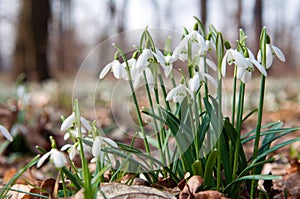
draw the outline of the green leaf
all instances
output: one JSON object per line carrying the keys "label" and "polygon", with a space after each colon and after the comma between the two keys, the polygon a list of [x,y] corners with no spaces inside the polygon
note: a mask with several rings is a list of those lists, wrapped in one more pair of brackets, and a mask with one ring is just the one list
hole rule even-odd
{"label": "green leaf", "polygon": [[79,190],[84,186],[84,185],[82,181],[82,179],[80,179],[78,175],[74,174],[70,171],[64,166],[63,168],[62,166],[62,171],[69,179],[74,185],[78,191]]}
{"label": "green leaf", "polygon": [[13,176],[9,181],[9,182],[2,187],[0,193],[0,198],[4,198],[4,197],[10,188],[10,187],[14,185],[19,177],[28,169],[37,163],[38,159],[39,159],[39,155],[36,156],[26,165],[21,169],[18,172],[18,173]]}
{"label": "green leaf", "polygon": [[192,165],[192,170],[194,175],[198,175],[203,176],[203,171],[202,162],[200,160],[196,160]]}
{"label": "green leaf", "polygon": [[292,139],[276,145],[273,147],[263,152],[256,157],[251,164],[253,164],[260,160],[263,157],[283,147],[298,141],[300,141],[300,137],[299,137]]}
{"label": "green leaf", "polygon": [[207,161],[205,166],[204,179],[204,185],[209,187],[214,186],[215,182],[214,184],[213,169],[216,164],[216,162],[218,155],[218,151],[219,150],[215,149],[210,152],[210,153]]}
{"label": "green leaf", "polygon": [[240,177],[230,183],[225,187],[224,192],[226,193],[231,186],[240,181],[251,180],[279,180],[283,178],[281,176],[269,175],[249,175],[247,176]]}
{"label": "green leaf", "polygon": [[[248,132],[243,135],[241,135],[241,138],[242,140],[245,139],[253,134],[255,134],[256,130],[257,129],[254,129]],[[272,122],[265,125],[260,128],[263,129],[268,128],[274,125],[277,125],[279,123],[283,123],[280,121],[275,121],[277,122]]]}

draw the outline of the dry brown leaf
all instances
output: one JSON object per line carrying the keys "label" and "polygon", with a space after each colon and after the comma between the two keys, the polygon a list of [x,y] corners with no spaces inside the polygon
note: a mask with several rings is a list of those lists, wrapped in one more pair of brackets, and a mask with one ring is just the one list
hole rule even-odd
{"label": "dry brown leaf", "polygon": [[42,195],[47,196],[51,195],[53,192],[56,181],[55,179],[51,178],[49,179],[47,179],[43,181],[42,182],[40,186],[41,189],[45,191],[47,192],[45,193],[41,193]]}
{"label": "dry brown leaf", "polygon": [[[135,198],[142,199],[175,199],[176,197],[171,194],[166,192],[160,191],[157,189],[149,187],[143,186],[129,186],[124,184],[118,183],[104,183],[106,184],[101,184],[101,191],[103,194],[99,193],[97,197],[97,199],[111,198],[117,199],[121,199],[125,198],[130,199],[137,199]],[[104,193],[105,197],[103,196]]]}
{"label": "dry brown leaf", "polygon": [[194,197],[192,198],[197,199],[223,199],[223,198],[225,199],[224,194],[214,190],[209,190],[205,191],[202,191],[195,194],[194,193]]}
{"label": "dry brown leaf", "polygon": [[203,178],[200,176],[195,176],[197,175],[193,176],[188,180],[188,181],[181,192],[180,193],[179,198],[182,199],[194,198],[194,196],[199,188],[200,188],[203,182]]}
{"label": "dry brown leaf", "polygon": [[[12,190],[8,191],[7,196],[9,196],[9,198],[14,199],[28,199],[32,198],[29,194],[17,192],[19,191],[31,193],[29,192],[32,190],[32,186],[21,184],[16,184],[11,187]],[[19,190],[17,191],[12,191],[14,190]]]}

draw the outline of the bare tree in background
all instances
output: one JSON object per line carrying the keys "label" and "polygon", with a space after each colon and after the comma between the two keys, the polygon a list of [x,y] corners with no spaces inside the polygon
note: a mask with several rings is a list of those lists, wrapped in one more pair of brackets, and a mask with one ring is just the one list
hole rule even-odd
{"label": "bare tree in background", "polygon": [[200,5],[200,16],[201,16],[200,18],[204,28],[206,27],[207,15],[207,0],[201,0],[199,1]]}
{"label": "bare tree in background", "polygon": [[20,19],[18,27],[18,31],[16,41],[15,51],[13,61],[13,67],[14,77],[18,76],[19,74],[24,73],[28,80],[37,81],[41,81],[50,78],[47,56],[48,24],[50,17],[51,12],[50,9],[50,4],[49,0],[27,0],[22,2],[23,4],[20,11]]}
{"label": "bare tree in background", "polygon": [[237,24],[238,28],[240,28],[244,29],[242,22],[242,18],[241,20],[243,10],[242,1],[243,0],[237,0],[237,4],[236,17]]}
{"label": "bare tree in background", "polygon": [[263,26],[263,9],[262,0],[256,0],[255,2],[254,13],[254,17],[255,31],[255,35],[257,36],[255,45],[254,49],[259,49],[259,38],[261,30]]}

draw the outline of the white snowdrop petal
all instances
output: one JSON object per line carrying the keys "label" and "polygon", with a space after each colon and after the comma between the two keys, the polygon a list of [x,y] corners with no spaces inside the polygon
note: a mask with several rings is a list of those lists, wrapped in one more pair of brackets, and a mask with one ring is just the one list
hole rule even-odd
{"label": "white snowdrop petal", "polygon": [[267,76],[267,73],[265,69],[259,62],[254,59],[251,59],[251,61],[261,73],[265,76]]}
{"label": "white snowdrop petal", "polygon": [[11,143],[13,140],[13,138],[9,132],[4,126],[0,125],[0,131],[6,139],[10,141]]}
{"label": "white snowdrop petal", "polygon": [[228,54],[226,53],[222,60],[221,65],[221,72],[223,77],[226,77],[226,71],[227,57]]}
{"label": "white snowdrop petal", "polygon": [[135,90],[136,89],[139,88],[142,84],[143,76],[143,72],[139,72],[133,82],[133,86]]}
{"label": "white snowdrop petal", "polygon": [[179,84],[179,85],[170,90],[166,98],[167,102],[168,101],[172,99],[179,93],[185,92],[184,89],[185,91],[184,87],[186,87],[182,84]]}
{"label": "white snowdrop petal", "polygon": [[199,75],[200,74],[196,73],[193,78],[192,77],[189,81],[189,87],[192,92],[196,92],[199,88],[200,86],[200,82]]}
{"label": "white snowdrop petal", "polygon": [[70,144],[66,144],[61,147],[61,151],[65,151],[71,147],[73,146]]}
{"label": "white snowdrop petal", "polygon": [[241,79],[245,72],[246,72],[246,68],[244,67],[238,67],[237,72],[237,79]]}
{"label": "white snowdrop petal", "polygon": [[136,67],[137,67],[139,71],[143,71],[147,66],[149,62],[148,61],[149,57],[150,59],[152,55],[152,53],[150,49],[144,49],[140,56],[139,56],[137,60]]}
{"label": "white snowdrop petal", "polygon": [[96,136],[98,137],[95,137],[92,147],[92,155],[97,158],[100,156],[101,147],[102,141],[100,137],[101,136]]}
{"label": "white snowdrop petal", "polygon": [[117,64],[113,66],[113,73],[116,79],[120,79],[123,75],[123,71],[121,70],[124,68],[121,64]]}
{"label": "white snowdrop petal", "polygon": [[102,137],[103,140],[109,145],[116,148],[119,146],[115,143],[117,142],[115,142],[111,139],[110,138]]}
{"label": "white snowdrop petal", "polygon": [[273,62],[274,56],[272,52],[272,50],[269,43],[268,45],[267,43],[266,48],[266,67],[267,69],[271,67]]}
{"label": "white snowdrop petal", "polygon": [[61,126],[61,131],[65,131],[73,126],[73,124],[75,121],[75,115],[74,111],[71,115],[64,120]]}
{"label": "white snowdrop petal", "polygon": [[102,70],[99,76],[99,79],[103,79],[105,77],[112,67],[113,63],[112,65],[112,61],[111,63],[107,64]]}
{"label": "white snowdrop petal", "polygon": [[148,68],[146,68],[145,71],[145,73],[147,81],[148,84],[150,89],[153,89],[154,88],[154,84],[155,84],[154,78],[150,69]]}
{"label": "white snowdrop petal", "polygon": [[37,164],[37,168],[39,168],[51,154],[53,149],[51,149],[51,150],[43,155],[39,160]]}
{"label": "white snowdrop petal", "polygon": [[81,122],[84,128],[85,128],[89,131],[91,131],[91,126],[88,120],[87,120],[83,117],[81,115],[80,120]]}
{"label": "white snowdrop petal", "polygon": [[66,166],[67,162],[67,160],[64,154],[64,153],[61,152],[56,149],[53,149],[51,154],[51,158],[56,168],[60,168],[64,166]]}
{"label": "white snowdrop petal", "polygon": [[252,76],[252,72],[246,71],[242,77],[241,80],[243,83],[247,83],[249,80],[250,82],[250,80]]}
{"label": "white snowdrop petal", "polygon": [[285,60],[285,56],[281,50],[277,47],[273,45],[271,47],[273,48],[274,52],[279,59],[280,60],[283,62],[285,62],[286,58]]}
{"label": "white snowdrop petal", "polygon": [[[211,60],[207,58],[206,57],[206,62],[209,67],[213,70],[216,71],[217,69],[217,67],[215,63]],[[222,61],[223,61],[223,60],[222,59]]]}
{"label": "white snowdrop petal", "polygon": [[218,86],[216,80],[210,75],[206,73],[203,73],[203,74],[213,85],[214,86],[217,88]]}

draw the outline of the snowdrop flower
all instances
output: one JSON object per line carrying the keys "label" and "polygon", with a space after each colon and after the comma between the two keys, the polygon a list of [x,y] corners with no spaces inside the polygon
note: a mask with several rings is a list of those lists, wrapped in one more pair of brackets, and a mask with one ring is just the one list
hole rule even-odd
{"label": "snowdrop flower", "polygon": [[164,70],[165,75],[167,78],[170,74],[173,68],[173,61],[174,63],[177,59],[177,57],[176,56],[172,56],[170,55],[164,56],[160,50],[158,49],[156,49],[156,53],[153,53],[153,54],[158,61],[161,65]]}
{"label": "snowdrop flower", "polygon": [[194,30],[187,35],[183,38],[179,45],[175,48],[173,53],[175,58],[176,57],[184,61],[188,60],[187,59],[188,43],[191,42],[192,47],[192,59],[193,59],[197,56],[203,55],[204,53],[205,52],[209,50],[210,44],[208,47],[207,43],[203,37],[200,33]]}
{"label": "snowdrop flower", "polygon": [[72,160],[76,155],[79,149],[79,145],[80,144],[76,143],[72,145],[70,144],[66,144],[61,147],[61,151],[65,151],[68,150],[69,156],[70,159]]}
{"label": "snowdrop flower", "polygon": [[[137,60],[134,58],[130,58],[127,62],[128,63],[131,76],[131,77],[133,80],[137,77],[138,73],[138,67],[137,69],[136,64]],[[127,72],[125,76],[124,74],[124,80],[128,80],[128,77]],[[126,66],[126,62],[124,62],[122,64],[124,68],[128,67]]]}
{"label": "snowdrop flower", "polygon": [[[199,57],[199,62],[198,67],[199,65],[199,71],[204,72],[205,70],[204,57],[202,56]],[[207,58],[206,59],[206,65],[210,67],[212,70],[216,71],[217,69],[217,67],[215,63],[211,60]]]}
{"label": "snowdrop flower", "polygon": [[205,78],[211,82],[215,87],[217,87],[217,83],[214,79],[213,77],[206,73],[202,72],[196,72],[193,77],[189,81],[189,90],[193,92],[197,92],[200,87],[200,83],[201,84],[205,82]]}
{"label": "snowdrop flower", "polygon": [[241,53],[236,50],[232,49],[228,49],[230,50],[227,50],[222,60],[221,67],[221,72],[223,77],[227,76],[226,75],[226,64],[227,62],[230,66],[233,63],[239,67],[243,67],[247,68],[248,64],[248,63],[245,58]]}
{"label": "snowdrop flower", "polygon": [[267,73],[264,67],[256,60],[255,59],[253,53],[248,49],[249,58],[245,58],[246,62],[247,62],[247,66],[245,67],[238,67],[237,76],[237,78],[241,80],[243,83],[247,83],[251,78],[252,77],[252,73],[254,70],[254,66],[265,76],[267,76]]}
{"label": "snowdrop flower", "polygon": [[[266,44],[266,69],[269,69],[271,66],[273,62],[273,60],[275,56],[276,55],[279,59],[280,60],[283,62],[285,62],[285,57],[282,51],[276,46],[270,44]],[[260,49],[257,55],[257,59],[260,63],[261,61],[261,52]]]}
{"label": "snowdrop flower", "polygon": [[118,146],[114,141],[108,138],[100,136],[96,136],[98,137],[95,137],[92,147],[92,155],[96,158],[92,159],[92,162],[96,161],[94,160],[96,159],[100,160],[102,163],[105,159],[105,152],[103,152],[103,149],[106,147],[113,147],[117,148]]}
{"label": "snowdrop flower", "polygon": [[39,160],[37,164],[37,168],[39,168],[45,161],[47,159],[50,157],[50,162],[51,160],[54,164],[56,168],[61,168],[67,164],[67,160],[63,152],[60,151],[55,148],[52,148],[49,152],[45,153]]}
{"label": "snowdrop flower", "polygon": [[[72,160],[80,150],[80,146],[78,142],[77,142],[72,145],[70,144],[66,144],[61,147],[61,151],[67,151],[69,155],[69,158]],[[83,150],[85,154],[91,154],[91,146],[88,145],[83,142]],[[92,143],[93,141],[93,140],[86,137],[86,138],[83,139],[86,140]]]}
{"label": "snowdrop flower", "polygon": [[6,139],[10,141],[11,143],[13,140],[13,138],[9,132],[5,127],[0,124],[0,131]]}
{"label": "snowdrop flower", "polygon": [[101,72],[99,76],[100,79],[103,79],[111,69],[113,73],[115,78],[118,79],[122,78],[125,79],[126,79],[127,75],[127,72],[125,67],[117,60],[113,60],[113,61],[106,65]]}
{"label": "snowdrop flower", "polygon": [[193,94],[190,89],[183,85],[184,84],[179,84],[179,85],[170,90],[170,91],[167,96],[166,99],[168,101],[172,100],[172,98],[174,103],[178,103],[182,102],[185,97],[186,97],[188,93],[192,98],[193,100]]}
{"label": "snowdrop flower", "polygon": [[[64,120],[61,126],[61,131],[65,131],[69,129],[74,126],[74,124],[76,121],[75,112],[74,112]],[[83,117],[81,115],[80,119],[82,126],[88,130],[89,131],[91,130],[91,126],[87,120]]]}
{"label": "snowdrop flower", "polygon": [[151,89],[155,88],[154,87],[155,81],[152,73],[150,69],[149,68],[145,68],[144,71],[142,71],[139,72],[134,80],[133,84],[134,88],[135,89],[136,89],[141,86],[144,79],[144,72],[145,72],[146,79],[149,87]]}
{"label": "snowdrop flower", "polygon": [[140,55],[137,60],[136,65],[137,68],[139,72],[144,71],[150,63],[154,62],[153,52],[149,49],[143,49],[142,53]]}

